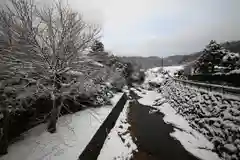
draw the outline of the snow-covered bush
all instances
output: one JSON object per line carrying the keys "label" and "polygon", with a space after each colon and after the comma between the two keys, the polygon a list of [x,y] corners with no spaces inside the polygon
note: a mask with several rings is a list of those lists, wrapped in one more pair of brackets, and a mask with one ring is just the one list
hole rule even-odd
{"label": "snow-covered bush", "polygon": [[108,104],[111,97],[113,96],[111,92],[112,88],[112,85],[107,85],[110,83],[108,83],[111,79],[113,76],[113,71],[111,71],[111,69],[106,66],[101,66],[97,65],[95,66],[91,66],[91,68],[89,71],[87,76],[84,74],[75,74],[70,77],[74,78],[77,82],[76,85],[70,88],[67,85],[66,90],[71,93],[67,93],[66,95],[70,95],[73,91],[76,98],[81,105],[81,96],[88,97],[92,101],[88,101],[89,105],[96,106],[107,104]]}
{"label": "snow-covered bush", "polygon": [[107,74],[109,79],[107,80],[113,89],[117,91],[121,91],[124,85],[126,85],[126,81],[131,77],[131,74],[129,70],[131,70],[131,66],[128,66],[127,64],[117,57],[107,52],[90,52],[88,55],[96,61],[101,63],[110,68],[107,70],[106,71]]}
{"label": "snow-covered bush", "polygon": [[240,57],[239,53],[227,52],[225,56],[222,58],[222,62],[225,67],[228,67],[228,70],[232,70],[237,69],[238,65],[237,63],[240,59]]}
{"label": "snow-covered bush", "polygon": [[234,53],[224,48],[219,44],[215,41],[212,40],[205,48],[203,51],[203,53],[196,61],[194,65],[194,72],[200,74],[211,73],[225,73],[235,69],[238,69],[240,66],[240,57],[239,53]]}
{"label": "snow-covered bush", "polygon": [[195,66],[195,73],[213,73],[215,72],[214,69],[215,66],[221,64],[222,59],[226,54],[227,50],[225,49],[219,44],[216,41],[212,40],[211,40],[209,44],[204,48],[203,53],[196,61]]}
{"label": "snow-covered bush", "polygon": [[109,80],[109,82],[114,90],[119,91],[121,91],[123,88],[125,84],[126,86],[126,81],[123,76],[122,76],[120,72],[117,72],[113,73]]}
{"label": "snow-covered bush", "polygon": [[98,95],[96,97],[96,104],[98,105],[102,105],[111,104],[110,99],[111,98],[113,97],[113,91],[112,93],[111,88],[108,87],[110,86],[105,85],[101,85],[99,90],[98,91]]}

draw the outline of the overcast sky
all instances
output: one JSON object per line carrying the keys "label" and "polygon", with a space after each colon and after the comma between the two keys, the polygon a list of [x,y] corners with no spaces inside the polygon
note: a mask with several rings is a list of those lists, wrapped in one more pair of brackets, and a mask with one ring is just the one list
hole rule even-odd
{"label": "overcast sky", "polygon": [[201,50],[212,38],[220,42],[234,40],[240,40],[240,0],[68,0],[68,3],[75,9],[82,13],[85,18],[96,23],[101,24],[103,30],[102,39],[106,49],[111,51],[116,54],[121,55],[157,56],[167,56],[177,54],[186,54]]}
{"label": "overcast sky", "polygon": [[110,50],[119,55],[133,55],[150,56],[154,55],[159,56],[166,56],[176,54],[183,54],[190,53],[201,50],[212,38],[220,42],[231,40],[240,40],[240,0],[68,0],[73,7],[83,13],[85,17],[97,22],[101,24],[103,29],[103,41],[106,49]]}

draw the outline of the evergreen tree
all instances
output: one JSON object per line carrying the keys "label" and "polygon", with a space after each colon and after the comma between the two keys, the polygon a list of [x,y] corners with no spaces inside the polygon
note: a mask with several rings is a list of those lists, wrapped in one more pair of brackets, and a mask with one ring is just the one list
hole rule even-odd
{"label": "evergreen tree", "polygon": [[214,69],[215,66],[219,66],[221,64],[223,56],[225,56],[227,51],[219,44],[215,41],[213,40],[212,39],[208,45],[207,45],[203,51],[202,57],[201,55],[196,62],[195,67],[195,71],[199,73],[213,73],[215,72]]}
{"label": "evergreen tree", "polygon": [[98,40],[95,40],[91,48],[92,52],[103,52],[104,51],[104,47],[103,43]]}

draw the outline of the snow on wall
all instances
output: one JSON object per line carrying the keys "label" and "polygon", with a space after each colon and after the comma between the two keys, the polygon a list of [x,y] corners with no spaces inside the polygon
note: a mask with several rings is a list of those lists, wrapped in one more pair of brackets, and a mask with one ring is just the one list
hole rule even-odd
{"label": "snow on wall", "polygon": [[234,98],[216,93],[212,92],[208,92],[203,90],[198,90],[173,81],[168,80],[171,81],[161,88],[163,94],[165,98],[169,100],[170,105],[180,114],[184,116],[189,122],[193,128],[204,134],[208,140],[212,142],[217,153],[224,159],[240,159],[240,99]]}
{"label": "snow on wall", "polygon": [[132,138],[130,134],[128,128],[129,130],[130,125],[127,121],[127,117],[129,104],[129,100],[125,105],[122,112],[121,112],[119,117],[114,127],[110,132],[104,144],[98,157],[98,160],[130,160],[133,156],[133,152],[138,152],[137,147]]}

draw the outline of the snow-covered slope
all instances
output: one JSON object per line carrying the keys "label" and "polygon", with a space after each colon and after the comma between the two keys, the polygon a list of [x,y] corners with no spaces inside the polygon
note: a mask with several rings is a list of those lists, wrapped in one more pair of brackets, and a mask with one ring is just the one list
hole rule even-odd
{"label": "snow-covered slope", "polygon": [[35,127],[28,131],[24,136],[24,140],[21,140],[9,146],[8,154],[0,158],[0,160],[76,160],[81,153],[89,142],[100,126],[122,95],[120,92],[111,99],[113,105],[105,106],[98,108],[91,108],[69,115],[64,116],[59,118],[57,125],[57,133],[51,134],[46,131],[46,124],[42,124]]}
{"label": "snow-covered slope", "polygon": [[[157,86],[157,87],[166,100],[170,105],[164,109],[161,106],[161,111],[165,112],[169,112],[169,107],[172,107],[176,110],[176,113],[182,115],[189,123],[193,128],[203,134],[208,140],[214,144],[214,150],[221,156],[225,159],[240,159],[240,97],[231,96],[226,93],[224,94],[216,92],[210,92],[206,90],[184,84],[181,84],[181,82],[174,82],[170,76],[167,80],[168,75],[173,75],[173,73],[184,67],[180,66],[175,66],[171,67],[163,68],[169,72],[169,74],[164,76],[164,72],[159,67],[150,69],[146,71],[146,80],[144,84],[145,86],[153,81],[161,85]],[[150,94],[155,91],[150,91],[152,92],[147,94],[151,100],[141,99],[140,98],[139,102],[143,101],[144,102],[151,103],[154,96]],[[159,105],[163,104],[162,99],[158,99],[160,100],[155,103]],[[166,113],[167,118],[171,113]],[[155,89],[152,86],[151,90]],[[177,136],[180,134],[174,134]],[[150,89],[145,87],[143,88]],[[171,118],[167,120],[171,120]]]}
{"label": "snow-covered slope", "polygon": [[169,103],[176,111],[187,119],[193,128],[197,130],[206,136],[208,140],[214,144],[216,152],[220,155],[225,159],[240,159],[240,101],[239,97],[233,97],[214,92],[210,92],[205,90],[199,90],[198,88],[194,88],[190,86],[184,85],[180,83],[175,83],[174,81],[170,81],[169,83],[161,88],[162,92]]}

